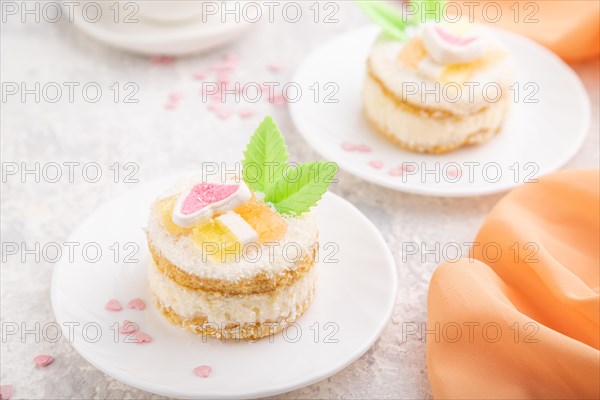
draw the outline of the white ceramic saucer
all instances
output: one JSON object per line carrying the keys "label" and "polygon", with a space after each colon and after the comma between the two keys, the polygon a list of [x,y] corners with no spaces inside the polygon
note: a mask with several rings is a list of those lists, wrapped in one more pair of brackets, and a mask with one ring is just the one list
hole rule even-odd
{"label": "white ceramic saucer", "polygon": [[[300,101],[289,105],[295,125],[308,142],[326,159],[336,161],[341,168],[365,180],[397,190],[435,196],[475,196],[503,191],[560,168],[575,154],[582,144],[588,132],[590,117],[589,99],[582,84],[574,72],[553,53],[525,37],[504,31],[494,31],[511,51],[517,64],[516,87],[511,96],[515,96],[519,87],[518,101],[513,104],[502,131],[485,144],[461,149],[442,155],[426,155],[405,151],[393,145],[372,130],[362,112],[362,87],[366,72],[366,60],[372,44],[379,31],[378,27],[370,26],[340,36],[325,44],[308,57],[298,70],[293,80],[303,87],[314,87],[317,82],[320,90],[316,98],[316,90],[301,97]],[[343,150],[349,146],[361,145],[372,150],[368,152]]]}
{"label": "white ceramic saucer", "polygon": [[[113,47],[145,55],[168,55],[177,56],[207,51],[227,43],[239,37],[249,28],[255,24],[247,22],[242,18],[237,24],[232,20],[222,24],[219,14],[207,16],[204,21],[201,15],[196,16],[180,22],[167,22],[163,23],[147,18],[138,9],[129,4],[134,2],[121,2],[85,1],[80,3],[72,14],[74,25],[90,36],[104,43]],[[101,7],[101,17],[96,21],[96,7]],[[93,7],[88,7],[85,15],[83,11],[87,3],[94,3]]]}
{"label": "white ceramic saucer", "polygon": [[[91,215],[66,241],[80,243],[74,260],[62,260],[55,268],[52,283],[52,304],[57,323],[61,325],[65,337],[69,338],[69,327],[72,327],[71,344],[87,361],[107,374],[125,383],[143,390],[170,397],[193,399],[253,398],[290,391],[319,381],[343,369],[365,353],[382,332],[391,315],[396,295],[397,276],[392,256],[385,242],[373,224],[348,202],[333,194],[327,194],[316,209],[321,249],[318,266],[319,283],[314,302],[300,319],[283,333],[255,342],[223,343],[217,340],[202,338],[169,323],[150,301],[145,276],[149,256],[143,230],[151,201],[174,181],[169,179],[142,186],[106,204]],[[143,344],[127,343],[127,335],[117,334],[114,324],[125,319],[137,322],[141,330],[152,336],[153,342]],[[141,312],[125,308],[119,312],[109,312],[103,308],[108,299],[117,298],[123,305],[137,296],[147,301],[147,308]],[[199,378],[191,372],[199,365],[210,365],[214,371],[209,378]],[[96,243],[103,255],[96,262]],[[89,242],[85,256],[80,250]]]}

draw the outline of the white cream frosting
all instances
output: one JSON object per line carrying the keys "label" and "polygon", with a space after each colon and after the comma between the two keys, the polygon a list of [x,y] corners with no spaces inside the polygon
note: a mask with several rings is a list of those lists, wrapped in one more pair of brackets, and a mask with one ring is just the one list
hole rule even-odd
{"label": "white cream frosting", "polygon": [[291,284],[266,293],[243,295],[227,295],[199,290],[191,290],[179,285],[165,276],[156,267],[151,261],[148,272],[149,289],[163,305],[170,308],[182,318],[195,318],[206,317],[209,323],[225,324],[238,323],[249,323],[269,321],[276,321],[284,317],[291,316],[295,318],[297,307],[312,299],[316,284],[317,276],[316,268],[312,268],[305,274]]}

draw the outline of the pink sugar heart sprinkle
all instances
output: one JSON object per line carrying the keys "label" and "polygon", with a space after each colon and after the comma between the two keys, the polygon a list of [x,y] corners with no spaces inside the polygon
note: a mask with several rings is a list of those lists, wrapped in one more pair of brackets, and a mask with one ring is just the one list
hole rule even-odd
{"label": "pink sugar heart sprinkle", "polygon": [[1,385],[0,388],[0,399],[3,400],[9,400],[11,399],[13,394],[14,394],[14,389],[12,385],[8,384],[6,385]]}
{"label": "pink sugar heart sprinkle", "polygon": [[275,63],[270,63],[268,66],[269,70],[276,73],[281,71],[283,69],[283,65],[281,63],[273,62]]}
{"label": "pink sugar heart sprinkle", "polygon": [[217,110],[216,111],[217,116],[221,119],[227,119],[231,117],[233,113],[232,111],[227,109],[222,108]]}
{"label": "pink sugar heart sprinkle", "polygon": [[255,111],[250,109],[241,109],[238,114],[242,118],[248,118],[254,115],[255,113]]}
{"label": "pink sugar heart sprinkle", "polygon": [[405,172],[413,172],[417,169],[416,168],[414,165],[410,164],[404,164],[404,162],[401,166],[401,169]]}
{"label": "pink sugar heart sprinkle", "polygon": [[216,184],[203,182],[194,186],[183,202],[181,209],[182,214],[187,215],[192,214],[209,205],[227,198],[232,195],[238,190],[239,186],[238,184]]}
{"label": "pink sugar heart sprinkle", "polygon": [[128,302],[127,307],[131,309],[142,310],[146,309],[145,308],[145,303],[142,299],[138,298],[135,298]]}
{"label": "pink sugar heart sprinkle", "polygon": [[457,178],[462,176],[462,170],[461,172],[460,168],[452,168],[447,170],[447,173],[449,177],[455,177]]}
{"label": "pink sugar heart sprinkle", "polygon": [[368,145],[364,144],[360,144],[355,147],[355,150],[359,152],[366,153],[371,152],[372,150]]}
{"label": "pink sugar heart sprinkle", "polygon": [[35,357],[34,356],[33,361],[40,367],[45,367],[51,364],[54,360],[51,356],[47,355],[40,355]]}
{"label": "pink sugar heart sprinkle", "polygon": [[348,142],[342,142],[341,144],[341,148],[346,151],[350,151],[349,152],[357,150],[356,149],[356,145],[353,144]]}
{"label": "pink sugar heart sprinkle", "polygon": [[205,378],[209,377],[212,371],[212,368],[209,366],[204,365],[197,367],[193,370],[194,374],[200,377]]}
{"label": "pink sugar heart sprinkle", "polygon": [[124,320],[121,324],[119,328],[119,333],[126,334],[130,334],[138,331],[139,330],[139,326],[134,322],[128,320]]}
{"label": "pink sugar heart sprinkle", "polygon": [[170,56],[162,55],[159,55],[151,57],[150,61],[154,64],[165,65],[172,64],[174,60],[174,57]]}
{"label": "pink sugar heart sprinkle", "polygon": [[400,168],[396,168],[389,171],[389,175],[394,176],[402,176],[404,174],[404,170]]}
{"label": "pink sugar heart sprinkle", "polygon": [[226,54],[224,58],[225,62],[229,63],[233,63],[237,62],[239,58],[238,55],[229,53],[231,54]]}
{"label": "pink sugar heart sprinkle", "polygon": [[286,104],[287,103],[287,99],[282,95],[277,94],[279,95],[274,95],[271,99],[270,97],[270,102],[277,106],[282,106]]}
{"label": "pink sugar heart sprinkle", "polygon": [[472,42],[478,38],[475,37],[467,37],[465,38],[454,35],[446,31],[439,27],[434,27],[435,30],[442,40],[452,45],[459,46],[464,46]]}
{"label": "pink sugar heart sprinkle", "polygon": [[184,97],[182,93],[177,92],[173,92],[169,94],[169,100],[175,102],[180,100]]}
{"label": "pink sugar heart sprinkle", "polygon": [[381,161],[377,160],[373,160],[369,162],[369,164],[370,166],[376,169],[380,169],[384,167],[384,163]]}
{"label": "pink sugar heart sprinkle", "polygon": [[355,144],[348,142],[342,142],[341,145],[342,149],[349,152],[356,152],[367,153],[372,151],[372,150],[368,145],[364,144]]}
{"label": "pink sugar heart sprinkle", "polygon": [[221,72],[217,76],[217,82],[226,86],[230,83],[230,78],[229,74]]}
{"label": "pink sugar heart sprinkle", "polygon": [[210,66],[209,69],[218,73],[226,73],[234,69],[235,65],[231,62],[223,62]]}
{"label": "pink sugar heart sprinkle", "polygon": [[222,98],[222,94],[219,90],[217,93],[208,95],[208,100],[210,103],[214,103],[223,104]]}
{"label": "pink sugar heart sprinkle", "polygon": [[114,299],[112,299],[108,301],[105,306],[105,309],[109,311],[121,311],[122,309],[122,307],[118,300]]}
{"label": "pink sugar heart sprinkle", "polygon": [[152,341],[152,339],[149,335],[145,333],[140,331],[136,331],[133,336],[133,339],[136,343],[140,344],[144,343],[148,343]]}

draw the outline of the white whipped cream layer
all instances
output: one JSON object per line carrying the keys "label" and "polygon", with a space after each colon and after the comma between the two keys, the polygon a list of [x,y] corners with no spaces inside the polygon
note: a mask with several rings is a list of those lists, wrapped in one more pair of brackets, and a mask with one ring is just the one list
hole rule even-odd
{"label": "white whipped cream layer", "polygon": [[170,308],[181,317],[185,319],[200,318],[206,317],[208,323],[225,324],[265,322],[266,321],[275,322],[282,318],[290,317],[295,318],[297,307],[311,300],[316,286],[317,278],[317,271],[314,267],[290,285],[265,293],[245,295],[227,295],[199,290],[191,290],[175,283],[159,271],[154,262],[150,262],[148,273],[149,288],[153,295],[166,307]]}
{"label": "white whipped cream layer", "polygon": [[396,102],[388,97],[377,82],[368,76],[365,81],[364,88],[364,97],[365,111],[369,119],[380,129],[400,140],[403,144],[422,151],[431,150],[437,147],[454,147],[464,143],[471,137],[474,141],[478,137],[477,133],[492,134],[499,129],[504,119],[509,106],[508,96],[496,103],[490,105],[480,112],[460,118],[451,117],[445,118],[437,118],[425,113],[408,111],[398,106]]}

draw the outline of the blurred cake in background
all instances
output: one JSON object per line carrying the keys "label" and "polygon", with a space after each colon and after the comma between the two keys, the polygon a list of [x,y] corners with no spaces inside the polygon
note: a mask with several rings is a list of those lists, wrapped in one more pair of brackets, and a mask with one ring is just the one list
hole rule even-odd
{"label": "blurred cake in background", "polygon": [[458,19],[454,22],[445,21],[441,16],[434,21],[411,21],[404,23],[402,16],[396,15],[394,9],[380,2],[363,2],[363,7],[372,18],[385,28],[376,40],[368,58],[367,75],[364,86],[364,108],[368,120],[377,131],[401,147],[412,151],[426,153],[444,153],[463,146],[485,142],[500,130],[510,104],[510,88],[513,77],[513,62],[507,50],[489,30],[477,24]]}

